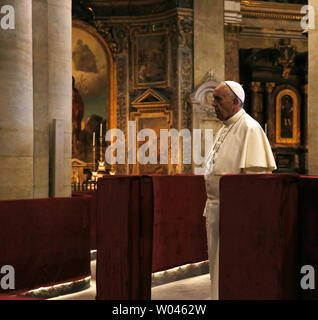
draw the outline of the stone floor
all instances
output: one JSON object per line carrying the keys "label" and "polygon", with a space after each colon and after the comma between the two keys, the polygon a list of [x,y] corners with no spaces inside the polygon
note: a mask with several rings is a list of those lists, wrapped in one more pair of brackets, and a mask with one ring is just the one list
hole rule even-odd
{"label": "stone floor", "polygon": [[[201,275],[160,285],[152,288],[152,300],[209,300],[209,294],[210,286],[209,273]],[[95,300],[96,292],[96,260],[91,261],[91,267],[92,275],[90,288],[76,293],[60,296],[53,298],[48,300]]]}

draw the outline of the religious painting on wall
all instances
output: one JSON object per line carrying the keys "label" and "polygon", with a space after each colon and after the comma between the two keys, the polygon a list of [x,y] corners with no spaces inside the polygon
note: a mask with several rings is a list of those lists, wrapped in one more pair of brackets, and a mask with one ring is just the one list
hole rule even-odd
{"label": "religious painting on wall", "polygon": [[299,100],[296,93],[292,90],[288,89],[283,89],[277,94],[276,99],[276,143],[289,144],[298,144],[300,141],[300,121],[299,116],[300,112],[299,107]]}
{"label": "religious painting on wall", "polygon": [[135,30],[134,35],[133,62],[133,68],[134,88],[146,88],[151,86],[162,87],[169,87],[169,44],[168,33],[164,31],[163,32],[149,33],[141,33]]}
{"label": "religious painting on wall", "polygon": [[103,140],[101,137],[105,136],[108,124],[110,97],[109,65],[105,48],[103,44],[91,31],[80,26],[73,25],[72,32],[72,64],[73,86],[72,123],[72,158],[77,159],[86,163],[88,167],[94,170],[98,162],[100,153],[100,147],[105,148]]}

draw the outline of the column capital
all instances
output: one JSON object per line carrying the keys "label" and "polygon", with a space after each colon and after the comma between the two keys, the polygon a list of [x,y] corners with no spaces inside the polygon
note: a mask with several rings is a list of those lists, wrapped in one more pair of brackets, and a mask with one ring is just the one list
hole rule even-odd
{"label": "column capital", "polygon": [[271,93],[275,87],[276,83],[275,85],[275,82],[266,82],[265,86],[266,90],[267,93]]}
{"label": "column capital", "polygon": [[261,82],[250,82],[250,87],[253,92],[260,92],[261,90]]}

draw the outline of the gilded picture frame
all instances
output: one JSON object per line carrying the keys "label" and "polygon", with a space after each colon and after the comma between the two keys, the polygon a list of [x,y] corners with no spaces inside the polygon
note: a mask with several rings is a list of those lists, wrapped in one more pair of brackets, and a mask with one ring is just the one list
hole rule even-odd
{"label": "gilded picture frame", "polygon": [[170,61],[169,56],[170,48],[168,34],[168,30],[163,30],[159,32],[147,33],[143,33],[137,30],[133,34],[133,83],[134,89],[137,89],[153,87],[160,87],[162,88],[169,87]]}
{"label": "gilded picture frame", "polygon": [[276,108],[276,143],[283,144],[290,144],[294,145],[300,143],[300,102],[298,96],[294,90],[288,89],[282,89],[277,95],[275,100]]}

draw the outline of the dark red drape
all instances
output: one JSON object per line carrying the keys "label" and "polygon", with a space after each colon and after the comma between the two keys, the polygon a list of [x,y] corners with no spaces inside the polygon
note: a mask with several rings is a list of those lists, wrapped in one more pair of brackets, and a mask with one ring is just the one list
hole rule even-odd
{"label": "dark red drape", "polygon": [[[0,201],[0,223],[1,227],[0,238],[0,266],[11,265],[15,268],[15,291],[24,291],[40,287],[78,279],[90,275],[89,228],[88,205],[88,199],[76,198],[53,198],[51,199],[43,199]],[[9,293],[6,289],[4,293]]]}
{"label": "dark red drape", "polygon": [[301,176],[299,184],[299,212],[300,216],[299,220],[300,236],[299,246],[300,250],[300,259],[298,273],[299,271],[299,285],[302,277],[305,276],[308,272],[301,274],[300,272],[302,266],[309,265],[314,268],[315,275],[315,289],[304,289],[299,286],[299,294],[301,299],[318,299],[318,282],[317,278],[318,266],[318,176]]}
{"label": "dark red drape", "polygon": [[97,299],[150,299],[151,291],[151,264],[152,242],[152,214],[153,210],[152,201],[152,185],[150,177],[124,176],[110,176],[99,180],[98,185],[97,241]]}
{"label": "dark red drape", "polygon": [[271,174],[269,175],[226,175],[221,178],[220,187],[220,299],[293,299],[297,297],[297,232],[298,175]]}
{"label": "dark red drape", "polygon": [[186,264],[207,260],[207,249],[205,225],[205,221],[203,214],[206,198],[205,184],[203,176],[187,175],[153,175],[154,199],[154,223],[153,254],[152,271],[155,272]]}
{"label": "dark red drape", "polygon": [[97,247],[96,242],[96,232],[97,228],[96,224],[97,204],[97,192],[98,191],[94,190],[92,191],[88,191],[74,192],[73,191],[72,196],[77,197],[88,197],[89,199],[89,207],[88,212],[89,210],[90,228],[90,249],[95,251]]}

